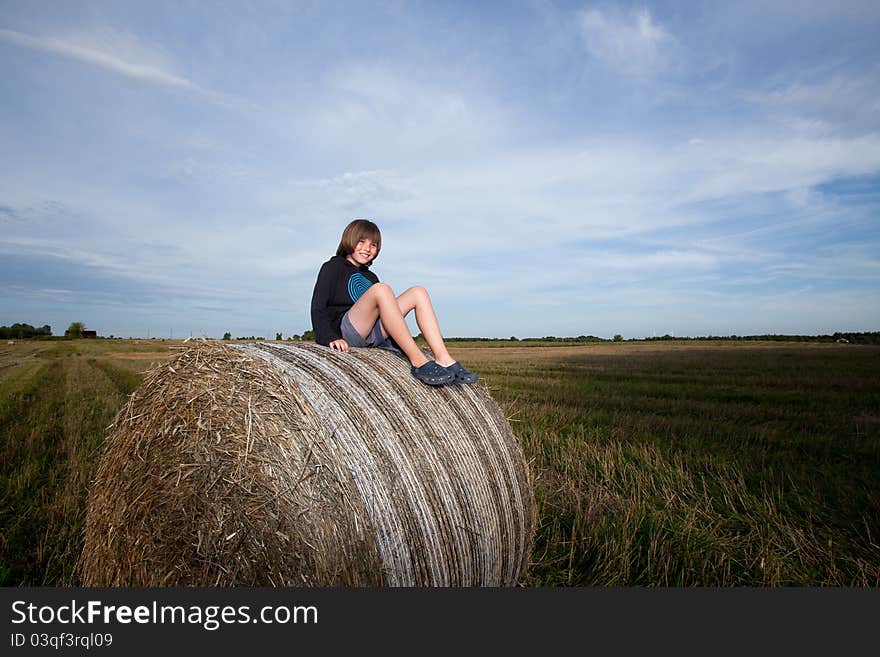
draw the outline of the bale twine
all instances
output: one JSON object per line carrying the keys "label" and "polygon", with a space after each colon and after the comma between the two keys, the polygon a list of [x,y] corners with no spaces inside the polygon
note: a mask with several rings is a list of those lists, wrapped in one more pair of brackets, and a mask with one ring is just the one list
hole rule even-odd
{"label": "bale twine", "polygon": [[345,355],[311,343],[224,345],[203,340],[147,373],[143,383],[113,421],[88,499],[84,546],[77,568],[84,586],[515,586],[527,566],[535,523],[535,510],[528,469],[507,421],[483,385],[430,388],[411,377],[408,362],[397,353],[379,349],[355,349]]}

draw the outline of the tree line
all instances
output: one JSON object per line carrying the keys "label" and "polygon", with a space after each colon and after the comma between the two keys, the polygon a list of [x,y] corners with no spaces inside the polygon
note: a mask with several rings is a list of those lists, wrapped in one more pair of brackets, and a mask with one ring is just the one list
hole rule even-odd
{"label": "tree line", "polygon": [[41,327],[35,327],[29,324],[23,323],[16,323],[11,326],[0,326],[0,339],[22,339],[40,337],[48,337],[52,335],[52,329],[48,324]]}
{"label": "tree line", "polygon": [[[50,325],[44,325],[40,327],[35,327],[26,323],[16,323],[11,326],[0,326],[0,339],[20,339],[43,338],[52,336],[52,330]],[[80,338],[86,330],[86,325],[82,322],[72,322],[65,333],[66,337]]]}
{"label": "tree line", "polygon": [[769,334],[738,336],[740,335],[718,336],[676,337],[668,335],[643,339],[647,341],[680,340],[701,341],[707,340],[718,341],[774,341],[797,342],[829,342],[863,344],[880,344],[880,332],[836,332],[832,334],[804,335]]}
{"label": "tree line", "polygon": [[[311,329],[299,334],[288,335],[286,339],[282,337],[282,333],[277,331],[275,338],[276,341],[280,341],[284,340],[289,341],[314,341],[314,333]],[[252,335],[253,336],[240,336],[233,339],[238,340],[265,340],[265,337],[259,336],[256,337]],[[232,333],[227,331],[223,336],[222,340],[232,340]]]}
{"label": "tree line", "polygon": [[[804,335],[768,334],[739,336],[735,335],[720,336],[714,335],[687,337],[679,337],[668,335],[647,337],[637,339],[648,341],[665,341],[669,340],[688,341],[765,341],[808,342],[830,342],[860,344],[880,344],[880,331],[872,332],[836,332],[832,334]],[[581,335],[574,337],[563,337],[551,336],[518,338],[514,336],[507,338],[463,337],[446,337],[447,342],[467,341],[486,342],[508,341],[513,342],[573,342],[577,343],[614,342],[624,341],[620,334],[616,334],[612,339],[603,338],[592,335]],[[53,336],[51,326],[47,325],[36,327],[26,323],[16,323],[10,326],[0,326],[0,339],[23,339],[47,337]],[[314,341],[314,333],[311,329],[299,334],[293,334],[284,339],[279,331],[275,336],[275,341]],[[73,322],[67,332],[73,337],[79,337],[86,326],[81,322]],[[264,340],[264,337],[240,336],[235,340]],[[223,340],[233,340],[230,331],[223,334]],[[417,334],[416,340],[422,339],[421,334]]]}
{"label": "tree line", "polygon": [[[519,338],[512,336],[508,338],[484,337],[450,337],[444,338],[446,342],[537,342],[594,343],[631,341],[761,341],[810,342],[829,342],[863,344],[880,344],[880,332],[836,332],[832,334],[804,335],[768,334],[742,336],[738,335],[719,336],[715,335],[678,337],[669,334],[642,338],[632,338],[624,339],[621,334],[616,334],[611,338],[603,338],[592,335],[527,337]],[[275,341],[314,341],[314,331],[308,330],[300,334],[293,334],[283,338],[280,332],[275,335]],[[264,340],[264,337],[240,336],[235,340]],[[223,336],[223,340],[232,340],[232,333],[226,332]],[[420,333],[415,337],[416,341],[425,341]]]}

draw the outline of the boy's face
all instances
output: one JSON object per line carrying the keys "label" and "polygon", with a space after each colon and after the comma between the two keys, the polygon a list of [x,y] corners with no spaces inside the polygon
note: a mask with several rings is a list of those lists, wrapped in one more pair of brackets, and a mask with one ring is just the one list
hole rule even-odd
{"label": "boy's face", "polygon": [[368,238],[364,238],[359,240],[353,252],[346,257],[349,261],[357,266],[365,265],[371,262],[376,256],[378,252],[378,247],[373,241]]}

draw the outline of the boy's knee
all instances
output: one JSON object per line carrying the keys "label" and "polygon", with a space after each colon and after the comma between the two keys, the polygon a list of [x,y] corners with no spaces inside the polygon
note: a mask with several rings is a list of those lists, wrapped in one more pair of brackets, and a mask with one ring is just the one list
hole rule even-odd
{"label": "boy's knee", "polygon": [[428,297],[428,293],[425,287],[418,285],[409,288],[409,291],[417,295],[424,297]]}
{"label": "boy's knee", "polygon": [[393,295],[393,291],[391,287],[385,283],[379,282],[372,285],[370,289],[374,294]]}

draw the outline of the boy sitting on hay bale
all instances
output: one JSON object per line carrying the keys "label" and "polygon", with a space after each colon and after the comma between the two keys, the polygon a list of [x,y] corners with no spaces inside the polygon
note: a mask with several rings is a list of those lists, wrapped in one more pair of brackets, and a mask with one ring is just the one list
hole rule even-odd
{"label": "boy sitting on hay bale", "polygon": [[[381,250],[381,235],[376,223],[358,218],[345,228],[335,256],[322,265],[315,285],[311,302],[311,316],[316,343],[347,353],[351,347],[399,348],[410,360],[412,376],[428,385],[441,385],[449,383],[475,384],[478,375],[467,370],[449,354],[444,342],[428,292],[421,286],[411,287],[398,296],[369,269]],[[436,359],[431,361],[416,344],[403,318],[414,309],[418,325]]]}

